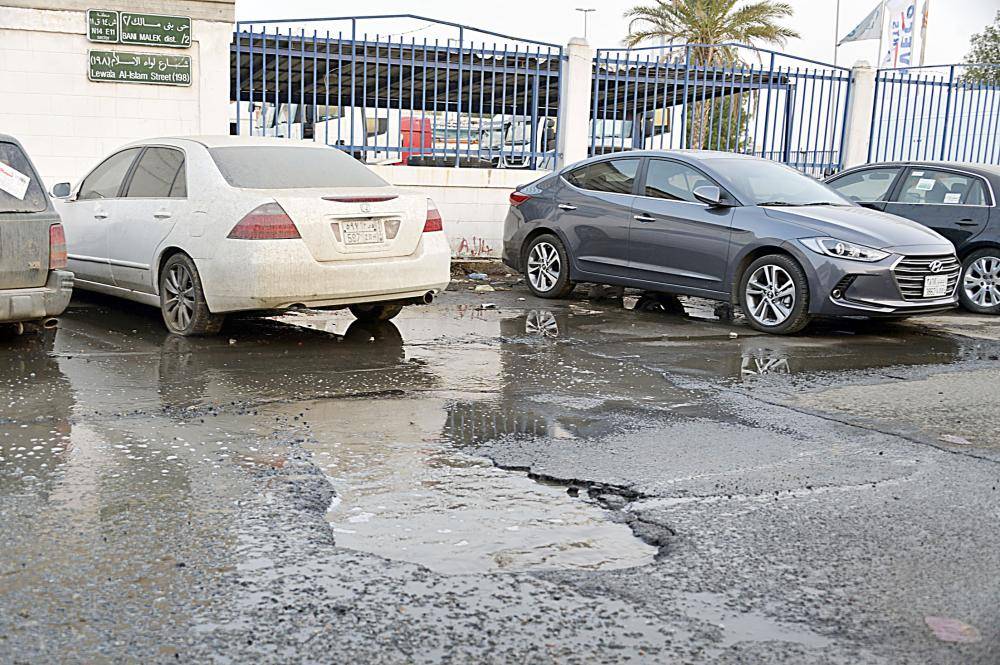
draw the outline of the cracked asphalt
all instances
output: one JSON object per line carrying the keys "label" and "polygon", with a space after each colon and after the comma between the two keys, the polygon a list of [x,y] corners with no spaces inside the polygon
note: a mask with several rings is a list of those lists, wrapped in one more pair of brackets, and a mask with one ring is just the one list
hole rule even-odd
{"label": "cracked asphalt", "polygon": [[900,323],[826,322],[792,339],[768,337],[714,318],[710,304],[686,300],[688,316],[632,311],[634,299],[538,301],[517,285],[481,295],[461,281],[431,306],[407,308],[393,324],[363,326],[343,312],[300,312],[280,318],[231,320],[219,338],[185,340],[165,334],[154,309],[79,294],[56,332],[0,339],[0,662],[723,663],[1000,663],[1000,336],[993,320],[958,313]]}

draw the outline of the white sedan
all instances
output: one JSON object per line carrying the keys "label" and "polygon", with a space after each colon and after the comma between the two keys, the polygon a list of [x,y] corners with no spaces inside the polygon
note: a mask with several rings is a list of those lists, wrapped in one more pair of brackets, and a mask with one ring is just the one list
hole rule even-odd
{"label": "white sedan", "polygon": [[388,321],[405,305],[427,303],[450,282],[450,252],[437,208],[424,196],[396,189],[346,153],[313,143],[278,139],[221,136],[154,139],[129,144],[104,159],[74,188],[63,182],[53,188],[65,229],[70,269],[76,274],[76,287],[117,296],[160,307],[168,330],[181,336],[218,333],[227,312],[284,309],[292,307],[331,308],[349,307],[357,318]]}

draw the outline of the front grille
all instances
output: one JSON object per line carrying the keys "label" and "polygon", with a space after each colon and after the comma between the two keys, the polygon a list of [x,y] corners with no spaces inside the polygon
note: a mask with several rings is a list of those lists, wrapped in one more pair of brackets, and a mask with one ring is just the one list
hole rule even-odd
{"label": "front grille", "polygon": [[[947,296],[951,296],[955,292],[962,266],[955,255],[905,257],[894,266],[893,271],[900,293],[905,300],[912,301],[932,300],[938,298],[923,298],[924,277],[934,275],[944,275],[948,276],[947,285]],[[941,261],[941,268],[935,272],[930,269],[930,264]]]}

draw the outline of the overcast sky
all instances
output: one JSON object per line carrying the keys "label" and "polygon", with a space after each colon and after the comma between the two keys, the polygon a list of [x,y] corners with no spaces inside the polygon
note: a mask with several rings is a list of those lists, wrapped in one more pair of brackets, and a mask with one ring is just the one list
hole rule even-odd
{"label": "overcast sky", "polygon": [[[442,0],[367,0],[362,3],[322,0],[286,0],[278,4],[271,0],[237,0],[237,20],[342,16],[354,14],[394,14],[410,12],[516,36],[564,44],[572,37],[583,35],[583,17],[574,7],[596,8],[590,15],[589,43],[598,47],[616,47],[628,30],[622,15],[627,8],[636,4],[635,0],[504,0],[498,2]],[[931,0],[926,65],[961,62],[968,49],[970,36],[992,21],[1000,5],[1000,0]],[[784,52],[833,63],[837,0],[787,0],[796,12],[788,23],[803,36],[789,43]],[[422,38],[446,38],[450,35],[418,21],[394,22],[366,22],[365,29]],[[841,38],[876,6],[878,0],[841,0],[839,33]],[[848,66],[860,59],[876,62],[877,41],[845,44],[839,50],[838,63]],[[331,24],[323,24],[321,31],[338,29]]]}

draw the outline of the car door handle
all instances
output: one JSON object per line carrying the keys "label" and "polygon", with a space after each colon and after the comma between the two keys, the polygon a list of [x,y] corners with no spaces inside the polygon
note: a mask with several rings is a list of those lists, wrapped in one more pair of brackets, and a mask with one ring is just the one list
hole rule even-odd
{"label": "car door handle", "polygon": [[962,219],[955,223],[960,226],[978,226],[978,222],[971,219]]}
{"label": "car door handle", "polygon": [[648,215],[635,215],[634,218],[636,221],[645,222],[653,222],[657,219]]}
{"label": "car door handle", "polygon": [[105,212],[101,211],[95,211],[93,215],[95,219],[101,219],[99,220],[107,219],[109,215]]}
{"label": "car door handle", "polygon": [[173,215],[168,211],[158,211],[153,213],[153,217],[157,219],[168,219]]}
{"label": "car door handle", "polygon": [[570,211],[578,209],[576,208],[578,207],[568,204],[559,204],[558,207],[559,208],[563,210]]}

